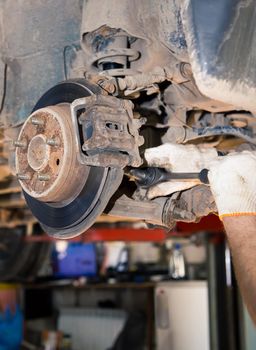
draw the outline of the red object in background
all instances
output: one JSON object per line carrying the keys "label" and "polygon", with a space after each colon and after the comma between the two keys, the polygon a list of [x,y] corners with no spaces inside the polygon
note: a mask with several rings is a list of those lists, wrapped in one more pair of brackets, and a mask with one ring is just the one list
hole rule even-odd
{"label": "red object in background", "polygon": [[[218,217],[214,215],[209,216],[204,218],[198,223],[178,223],[175,229],[170,231],[163,229],[159,228],[149,229],[138,229],[118,227],[114,228],[109,227],[103,228],[93,227],[91,228],[83,234],[70,240],[74,241],[94,242],[105,241],[138,241],[142,242],[144,241],[159,242],[163,241],[167,238],[175,236],[188,236],[195,233],[205,231],[213,233],[223,233],[224,229],[222,224]],[[26,241],[50,241],[54,239],[46,235],[40,236],[30,236],[26,237]]]}
{"label": "red object in background", "polygon": [[214,215],[209,215],[209,216],[202,218],[200,222],[196,223],[189,223],[179,222],[178,221],[176,230],[179,232],[187,232],[194,233],[200,231],[205,231],[213,233],[217,233],[225,231],[223,225],[218,216]]}

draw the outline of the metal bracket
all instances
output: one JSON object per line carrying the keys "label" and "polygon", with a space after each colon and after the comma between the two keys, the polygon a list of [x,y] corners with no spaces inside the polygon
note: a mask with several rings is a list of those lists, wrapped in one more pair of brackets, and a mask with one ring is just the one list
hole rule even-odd
{"label": "metal bracket", "polygon": [[141,126],[145,123],[145,119],[133,119],[133,105],[131,101],[117,98],[112,96],[96,95],[91,96],[75,100],[71,105],[71,112],[73,124],[76,132],[76,141],[78,153],[78,160],[83,164],[94,166],[112,167],[123,168],[129,165],[135,167],[142,165],[142,160],[139,153],[139,148],[144,142],[144,138],[140,136],[138,131]]}

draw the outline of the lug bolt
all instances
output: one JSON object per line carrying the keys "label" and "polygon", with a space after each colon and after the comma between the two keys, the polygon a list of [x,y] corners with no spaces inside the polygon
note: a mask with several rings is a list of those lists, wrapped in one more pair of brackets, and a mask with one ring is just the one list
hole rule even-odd
{"label": "lug bolt", "polygon": [[38,176],[38,180],[41,181],[49,181],[50,180],[50,176],[48,174],[42,175],[43,174],[39,175]]}
{"label": "lug bolt", "polygon": [[59,142],[57,140],[53,139],[47,139],[46,143],[48,144],[46,145],[53,146],[58,146],[59,144]]}
{"label": "lug bolt", "polygon": [[26,142],[19,141],[15,141],[14,144],[15,147],[26,148],[27,145]]}
{"label": "lug bolt", "polygon": [[30,180],[30,176],[26,174],[17,174],[17,178],[20,180]]}
{"label": "lug bolt", "polygon": [[40,119],[36,118],[33,117],[31,120],[31,122],[33,125],[37,125],[42,126],[44,125],[44,121]]}

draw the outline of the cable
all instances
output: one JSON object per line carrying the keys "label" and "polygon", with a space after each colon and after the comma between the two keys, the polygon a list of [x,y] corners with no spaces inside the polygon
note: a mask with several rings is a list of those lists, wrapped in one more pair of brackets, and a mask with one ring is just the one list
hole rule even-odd
{"label": "cable", "polygon": [[68,75],[67,59],[66,55],[69,49],[72,49],[76,55],[77,50],[76,45],[76,41],[75,43],[68,45],[65,46],[63,50],[63,60],[64,76],[66,81],[68,79],[67,75]]}
{"label": "cable", "polygon": [[8,67],[7,63],[5,63],[4,68],[4,72],[3,87],[3,91],[2,98],[0,106],[0,115],[2,112],[4,107],[6,95],[7,85],[7,73]]}

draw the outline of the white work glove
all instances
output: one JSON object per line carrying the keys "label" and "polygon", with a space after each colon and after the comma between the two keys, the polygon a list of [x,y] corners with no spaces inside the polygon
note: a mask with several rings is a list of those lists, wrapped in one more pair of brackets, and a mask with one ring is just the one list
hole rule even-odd
{"label": "white work glove", "polygon": [[[148,149],[145,152],[145,158],[149,166],[164,168],[168,171],[178,173],[199,173],[203,168],[208,168],[211,163],[217,159],[218,155],[216,149],[205,146],[185,145],[180,145],[167,143],[157,147]],[[198,181],[194,180],[189,181],[169,181],[157,184],[149,189],[147,195],[150,199],[161,196],[166,196],[178,191],[182,191],[198,185]]]}
{"label": "white work glove", "polygon": [[219,157],[218,161],[212,163],[209,168],[208,176],[211,188],[218,210],[219,215],[221,219],[227,216],[256,215],[256,152],[245,151],[240,153],[233,153],[223,157]]}

